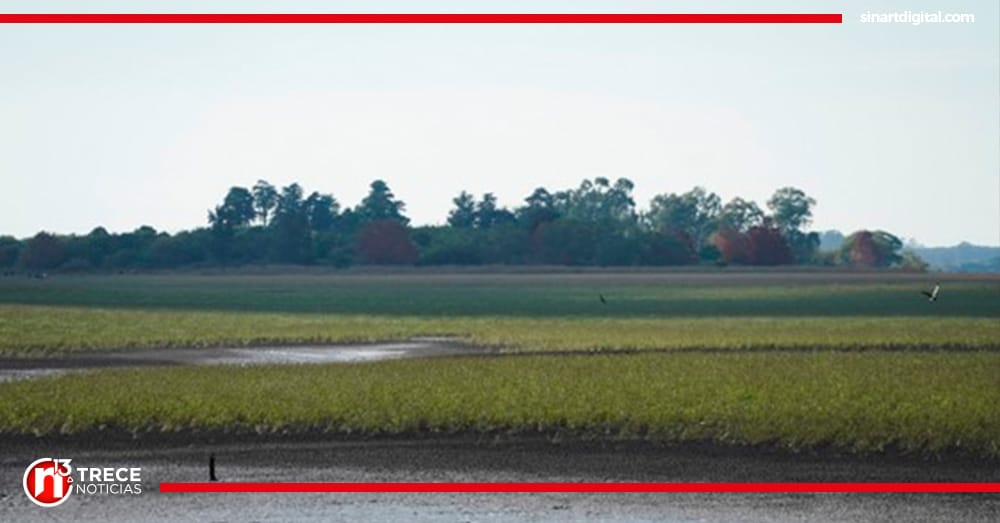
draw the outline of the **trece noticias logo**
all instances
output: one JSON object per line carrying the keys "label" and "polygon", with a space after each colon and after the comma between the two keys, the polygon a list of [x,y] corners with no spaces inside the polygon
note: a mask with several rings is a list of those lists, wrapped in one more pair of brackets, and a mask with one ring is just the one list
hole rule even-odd
{"label": "trece noticias logo", "polygon": [[68,499],[72,491],[72,469],[70,465],[70,459],[42,458],[35,461],[28,466],[23,478],[24,491],[35,504],[44,507],[52,507],[60,505]]}
{"label": "trece noticias logo", "polygon": [[115,495],[137,495],[142,493],[141,468],[135,467],[74,467],[70,465],[72,459],[45,457],[32,462],[25,471],[22,484],[25,493],[32,502],[42,507],[54,507],[63,503],[73,494],[90,495],[94,494]]}

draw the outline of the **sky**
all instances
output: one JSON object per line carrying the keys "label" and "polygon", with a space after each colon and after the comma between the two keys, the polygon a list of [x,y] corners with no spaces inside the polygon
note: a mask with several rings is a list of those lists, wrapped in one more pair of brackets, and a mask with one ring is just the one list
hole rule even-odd
{"label": "sky", "polygon": [[[657,194],[686,191],[700,185],[728,200],[739,195],[762,205],[778,187],[797,186],[817,201],[811,231],[881,229],[926,245],[1000,244],[1000,8],[996,0],[884,1],[609,0],[321,1],[0,1],[0,12],[842,12],[844,25],[45,25],[0,27],[0,234],[28,237],[40,230],[83,234],[100,225],[112,231],[130,231],[143,224],[171,232],[200,226],[231,186],[251,186],[261,178],[279,187],[296,181],[308,192],[332,193],[342,206],[356,206],[374,179],[385,179],[415,224],[442,224],[458,192],[495,193],[501,204],[514,208],[539,185],[553,191],[576,187],[585,177],[630,178],[640,210]],[[859,24],[861,13],[907,11],[975,13],[975,24]]]}

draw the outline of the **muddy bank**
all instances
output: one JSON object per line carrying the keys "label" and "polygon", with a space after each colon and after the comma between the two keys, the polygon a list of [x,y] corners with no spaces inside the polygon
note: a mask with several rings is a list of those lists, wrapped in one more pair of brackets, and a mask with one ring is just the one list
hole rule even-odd
{"label": "muddy bank", "polygon": [[[208,456],[214,454],[220,481],[467,482],[516,482],[669,481],[673,482],[780,481],[999,481],[998,469],[968,463],[896,462],[863,459],[740,454],[704,448],[562,444],[533,441],[495,443],[444,438],[432,441],[258,442],[118,447],[105,449],[79,446],[70,442],[6,445],[0,453],[0,519],[15,521],[55,520],[158,521],[196,520],[209,521],[766,521],[995,521],[1000,511],[1000,495],[962,494],[402,494],[160,494],[157,487],[160,482],[206,481]],[[26,500],[18,482],[25,466],[42,454],[70,457],[80,466],[142,466],[144,493],[136,497],[78,496],[57,509],[43,512]]]}
{"label": "muddy bank", "polygon": [[375,361],[391,359],[485,354],[497,352],[493,349],[473,346],[452,338],[420,338],[405,341],[393,342],[326,345],[289,345],[275,346],[136,349],[79,352],[39,358],[0,358],[0,382],[56,375],[68,372],[107,368],[196,365],[318,364]]}

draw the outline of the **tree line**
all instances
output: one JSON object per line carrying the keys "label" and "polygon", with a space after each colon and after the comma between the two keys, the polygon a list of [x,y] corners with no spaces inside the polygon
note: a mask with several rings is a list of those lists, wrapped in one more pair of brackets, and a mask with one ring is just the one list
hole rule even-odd
{"label": "tree line", "polygon": [[725,203],[716,194],[698,186],[685,193],[666,193],[655,196],[645,211],[638,210],[633,195],[634,184],[624,177],[613,181],[601,177],[583,180],[577,187],[554,192],[538,187],[516,208],[501,207],[492,192],[477,197],[464,191],[454,198],[445,225],[412,226],[405,213],[406,206],[381,179],[371,183],[367,196],[354,207],[342,207],[332,194],[305,191],[297,182],[280,189],[261,179],[252,187],[233,187],[208,213],[206,226],[170,235],[145,225],[129,233],[113,234],[99,226],[86,235],[57,235],[43,231],[26,240],[0,235],[0,267],[7,273],[18,270],[55,270],[72,271],[162,269],[273,264],[349,266],[356,265],[485,265],[667,266],[700,264],[731,265],[847,265],[867,267],[900,267],[922,269],[927,267],[910,252],[902,252],[902,242],[889,232],[861,230],[847,236],[839,250],[821,251],[819,234],[807,231],[816,201],[794,186],[777,189],[762,209],[754,202],[737,197]]}

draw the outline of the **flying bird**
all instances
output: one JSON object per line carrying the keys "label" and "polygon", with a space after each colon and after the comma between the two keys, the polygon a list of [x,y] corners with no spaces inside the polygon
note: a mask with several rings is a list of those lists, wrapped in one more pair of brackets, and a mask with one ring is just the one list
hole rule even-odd
{"label": "flying bird", "polygon": [[921,291],[921,295],[922,294],[928,297],[928,301],[932,302],[937,300],[940,288],[940,284],[936,283],[932,291],[929,292],[925,291]]}
{"label": "flying bird", "polygon": [[599,294],[599,298],[601,303],[606,305],[608,303],[603,295],[604,294]]}

